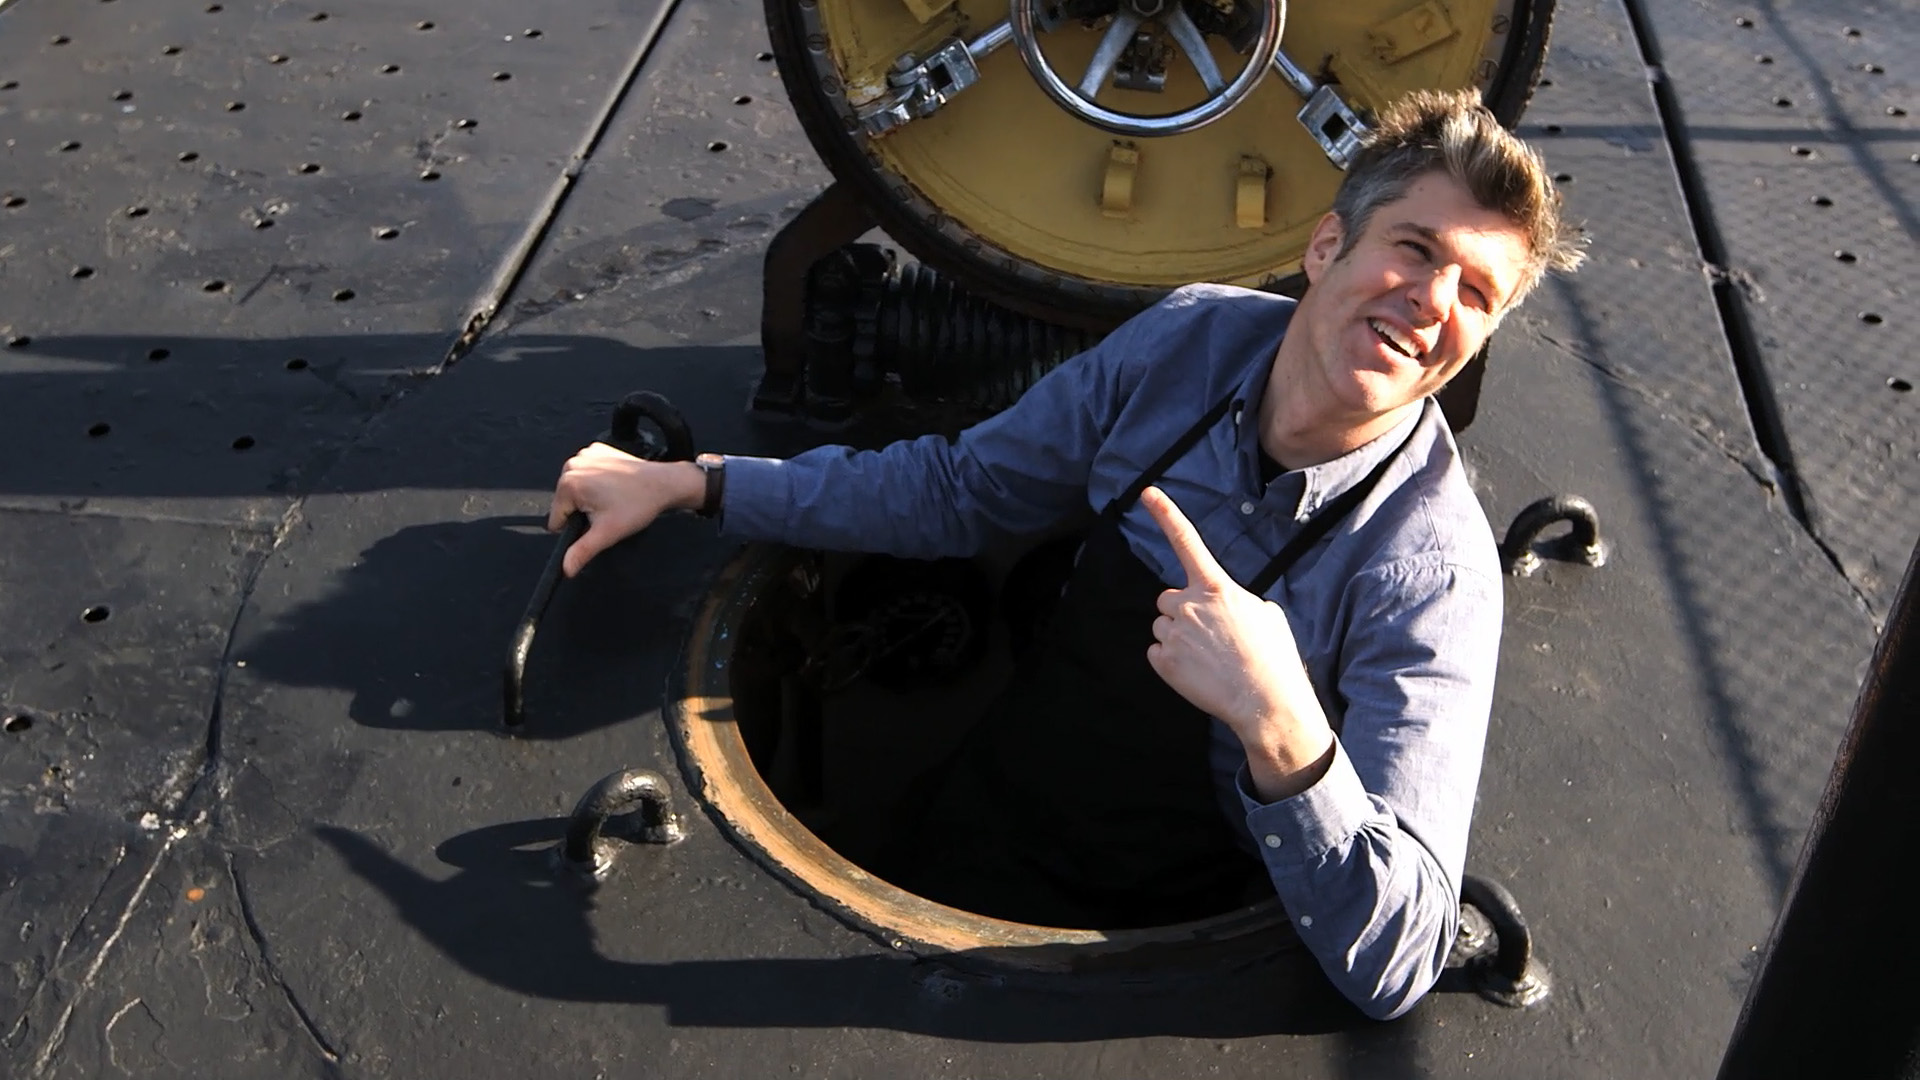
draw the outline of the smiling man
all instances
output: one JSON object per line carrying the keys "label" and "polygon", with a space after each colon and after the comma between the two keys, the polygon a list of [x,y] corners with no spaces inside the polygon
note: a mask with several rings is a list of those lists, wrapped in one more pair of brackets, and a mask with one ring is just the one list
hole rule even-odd
{"label": "smiling man", "polygon": [[1466,94],[1416,94],[1383,115],[1305,251],[1301,300],[1223,286],[1183,287],[1041,381],[1013,407],[949,441],[933,435],[869,453],[825,446],[787,461],[732,457],[693,464],[644,463],[597,444],[568,462],[555,494],[550,525],[581,509],[593,526],[566,556],[567,573],[671,508],[721,515],[724,535],[923,558],[974,553],[992,535],[1041,533],[1091,509],[1098,514],[1041,643],[950,765],[926,784],[918,819],[881,872],[892,881],[951,905],[1024,922],[1116,927],[1202,916],[1252,899],[1248,881],[1275,892],[1332,985],[1371,1017],[1398,1016],[1429,989],[1456,934],[1460,883],[1493,686],[1503,596],[1494,543],[1433,394],[1458,372],[1547,269],[1573,269],[1580,255],[1540,159]]}

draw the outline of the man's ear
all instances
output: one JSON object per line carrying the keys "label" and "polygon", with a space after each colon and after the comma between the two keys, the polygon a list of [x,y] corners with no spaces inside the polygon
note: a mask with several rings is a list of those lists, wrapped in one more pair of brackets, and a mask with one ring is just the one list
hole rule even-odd
{"label": "man's ear", "polygon": [[1345,236],[1345,225],[1337,213],[1329,211],[1319,219],[1310,238],[1303,257],[1302,268],[1310,284],[1317,281],[1324,269],[1336,259]]}

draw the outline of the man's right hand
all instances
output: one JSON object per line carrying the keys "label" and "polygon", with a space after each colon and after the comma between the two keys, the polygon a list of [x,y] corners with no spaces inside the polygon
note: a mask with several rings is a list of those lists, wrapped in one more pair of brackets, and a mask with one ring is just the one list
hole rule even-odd
{"label": "man's right hand", "polygon": [[644,460],[597,441],[584,448],[565,464],[556,487],[547,524],[548,531],[559,532],[572,512],[584,512],[591,522],[585,534],[568,548],[563,560],[563,572],[571,578],[592,558],[620,541],[647,528],[663,511],[700,508],[705,496],[705,476],[692,462],[659,462]]}

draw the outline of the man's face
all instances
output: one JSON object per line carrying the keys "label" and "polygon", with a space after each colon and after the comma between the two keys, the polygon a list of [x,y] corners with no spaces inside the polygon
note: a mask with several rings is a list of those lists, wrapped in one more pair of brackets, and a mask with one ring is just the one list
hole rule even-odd
{"label": "man's face", "polygon": [[1526,234],[1499,212],[1480,208],[1464,185],[1442,171],[1416,179],[1403,198],[1379,207],[1350,251],[1336,259],[1345,232],[1340,218],[1328,213],[1317,226],[1303,261],[1310,285],[1294,323],[1299,329],[1304,318],[1318,376],[1337,403],[1354,414],[1379,415],[1436,392],[1477,352],[1512,299],[1527,264]]}

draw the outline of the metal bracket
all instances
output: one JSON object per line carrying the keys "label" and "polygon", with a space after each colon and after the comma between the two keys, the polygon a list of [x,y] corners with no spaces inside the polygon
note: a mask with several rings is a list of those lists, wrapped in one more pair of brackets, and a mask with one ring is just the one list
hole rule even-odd
{"label": "metal bracket", "polygon": [[1010,23],[1005,19],[970,42],[957,38],[948,40],[922,60],[906,54],[898,59],[886,80],[892,89],[885,97],[857,109],[856,115],[869,136],[881,136],[915,119],[928,117],[979,80],[979,61],[1011,39]]}
{"label": "metal bracket", "polygon": [[1360,117],[1348,106],[1331,85],[1322,85],[1314,92],[1298,115],[1300,121],[1335,166],[1345,171],[1362,147],[1362,139],[1367,129]]}
{"label": "metal bracket", "polygon": [[1343,171],[1347,170],[1361,148],[1369,127],[1356,111],[1347,104],[1330,82],[1318,83],[1287,56],[1283,50],[1275,54],[1273,68],[1306,102],[1298,114],[1299,120],[1334,165]]}

